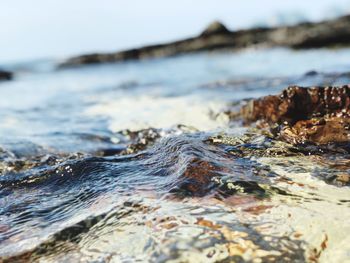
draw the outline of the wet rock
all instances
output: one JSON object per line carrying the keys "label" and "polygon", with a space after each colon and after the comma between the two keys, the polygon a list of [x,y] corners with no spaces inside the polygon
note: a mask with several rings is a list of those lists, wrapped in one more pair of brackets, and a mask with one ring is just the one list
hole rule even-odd
{"label": "wet rock", "polygon": [[211,136],[208,140],[210,142],[217,145],[224,145],[226,151],[233,155],[237,157],[243,158],[270,157],[277,157],[300,156],[304,155],[303,151],[299,148],[296,147],[291,144],[278,140],[273,139],[271,134],[267,135],[263,135],[257,131],[257,133],[248,133],[238,137],[231,136],[224,134],[220,134],[215,136]]}
{"label": "wet rock", "polygon": [[106,148],[100,149],[94,153],[97,156],[102,157],[113,156],[121,154],[127,150],[127,148],[122,146],[116,145],[118,146]]}
{"label": "wet rock", "polygon": [[5,80],[11,80],[13,77],[13,73],[9,71],[1,70],[0,68],[0,81]]}
{"label": "wet rock", "polygon": [[250,101],[241,109],[241,115],[246,123],[250,123],[258,121],[258,126],[263,127],[269,126],[275,131],[276,136],[287,142],[294,144],[309,142],[318,144],[337,143],[346,143],[350,141],[349,133],[350,125],[350,86],[346,85],[339,87],[317,87],[305,88],[296,86],[292,86],[286,89],[279,95],[273,95]]}
{"label": "wet rock", "polygon": [[304,23],[293,26],[285,26],[273,28],[255,28],[246,30],[230,31],[218,21],[211,24],[198,36],[165,44],[154,45],[112,53],[96,53],[77,56],[69,59],[60,64],[59,68],[69,67],[90,64],[105,63],[161,57],[166,57],[188,53],[218,50],[237,50],[253,46],[259,46],[268,47],[281,46],[295,48],[310,48],[340,46],[345,46],[350,44],[350,16],[344,16],[337,19],[316,23]]}
{"label": "wet rock", "polygon": [[299,121],[293,126],[287,126],[283,127],[280,133],[281,138],[291,143],[295,143],[312,142],[318,144],[336,143],[340,143],[349,142],[349,130],[350,120],[339,117],[331,117],[323,119],[315,118],[308,120],[303,120]]}
{"label": "wet rock", "polygon": [[152,146],[156,141],[162,137],[170,135],[177,135],[185,133],[189,133],[198,132],[195,128],[180,124],[176,126],[169,129],[163,129],[149,128],[136,131],[124,130],[119,133],[124,137],[127,145],[126,148],[117,153],[124,154],[133,154],[144,150],[150,146]]}
{"label": "wet rock", "polygon": [[[350,185],[350,170],[349,151],[344,151],[344,147],[338,144],[332,145],[325,145],[303,144],[293,145],[278,138],[275,139],[265,135],[248,133],[238,137],[222,134],[210,137],[208,142],[222,147],[229,153],[235,157],[248,159],[253,165],[253,172],[257,177],[276,178],[277,182],[286,180],[273,172],[274,167],[281,165],[290,169],[297,173],[309,173],[314,177],[322,180],[329,184],[340,186]],[[286,194],[282,189],[267,187],[264,181],[244,181],[244,183],[248,183],[254,186],[254,184],[259,187],[254,188],[254,194],[260,196],[265,193],[258,190],[260,186],[269,193]],[[230,189],[232,185],[242,185],[238,181],[234,182],[230,180],[225,181],[215,176],[214,181],[220,186],[219,189],[227,189],[221,194],[226,195],[234,194]],[[271,164],[262,164],[258,162],[260,158],[271,160]],[[313,166],[307,167],[304,162],[299,160],[312,160]],[[243,193],[249,193],[249,188],[245,188]],[[239,187],[233,189],[240,193]],[[289,185],[294,183],[288,180]]]}
{"label": "wet rock", "polygon": [[62,176],[70,172],[64,164],[66,163],[77,162],[77,160],[89,156],[81,153],[76,153],[74,154],[50,154],[44,155],[34,156],[30,158],[19,158],[11,157],[4,160],[0,160],[0,188],[4,187],[4,188],[8,187],[13,188],[19,187],[19,188],[47,180],[49,178],[53,175],[61,174]]}
{"label": "wet rock", "polygon": [[55,165],[64,158],[68,158],[64,154],[58,155],[51,154],[41,155],[34,155],[30,157],[22,157],[18,158],[11,153],[2,157],[4,158],[0,158],[0,176],[7,174],[13,175],[18,173],[38,167],[43,166],[47,166],[47,167]]}
{"label": "wet rock", "polygon": [[261,198],[266,197],[270,194],[286,194],[278,189],[273,189],[269,186],[271,178],[273,178],[277,175],[268,167],[260,164],[252,159],[261,156],[267,156],[271,153],[263,154],[263,151],[268,152],[264,146],[254,146],[253,142],[244,144],[240,138],[218,136],[221,139],[215,139],[211,136],[206,142],[224,151],[220,153],[220,162],[214,159],[210,160],[202,159],[196,157],[189,160],[183,172],[180,177],[180,182],[176,188],[172,189],[172,192],[185,196],[204,196],[209,194],[213,194],[220,199],[235,195],[248,194]]}
{"label": "wet rock", "polygon": [[253,193],[257,195],[262,196],[265,194],[265,190],[257,183],[253,181],[236,181],[232,182],[221,182],[220,185],[219,189],[220,193],[224,196],[228,196],[233,195],[237,193]]}
{"label": "wet rock", "polygon": [[333,184],[339,186],[350,186],[350,163],[349,156],[344,154],[340,155],[325,156],[315,159],[315,163],[321,165],[312,171],[312,175],[322,179],[328,183]]}
{"label": "wet rock", "polygon": [[145,129],[138,131],[133,131],[127,130],[122,132],[123,135],[128,137],[129,138],[131,142],[129,144],[126,149],[120,152],[122,154],[131,154],[136,153],[140,151],[145,150],[148,146],[152,145],[155,141],[161,137],[160,130],[152,128],[148,128],[150,129]]}
{"label": "wet rock", "polygon": [[350,182],[350,174],[341,174],[337,175],[337,181],[338,181],[345,184],[349,184]]}
{"label": "wet rock", "polygon": [[214,188],[215,184],[212,179],[219,175],[223,168],[216,165],[207,161],[198,159],[194,159],[187,165],[186,169],[182,175],[183,181],[178,188],[174,189],[173,192],[183,193],[184,195],[203,196],[209,192],[210,190]]}

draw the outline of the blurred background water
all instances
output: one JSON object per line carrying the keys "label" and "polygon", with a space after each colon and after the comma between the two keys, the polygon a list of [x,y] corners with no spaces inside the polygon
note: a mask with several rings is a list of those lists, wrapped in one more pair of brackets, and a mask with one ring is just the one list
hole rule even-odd
{"label": "blurred background water", "polygon": [[227,120],[212,120],[209,112],[217,113],[221,111],[230,103],[248,98],[277,93],[283,88],[289,85],[314,85],[343,84],[348,80],[346,76],[329,80],[320,76],[304,76],[307,72],[314,71],[336,75],[350,71],[350,49],[331,50],[327,49],[293,51],[286,49],[271,49],[269,50],[249,50],[227,54],[213,53],[181,56],[174,58],[163,58],[151,60],[91,66],[74,69],[55,70],[56,60],[46,60],[13,64],[7,67],[16,72],[15,81],[0,83],[0,112],[2,121],[0,127],[2,142],[28,140],[43,146],[72,151],[78,151],[89,145],[83,140],[77,139],[78,134],[106,134],[128,129],[134,131],[147,128],[169,128],[178,124],[191,125],[200,130],[213,129],[227,125]]}

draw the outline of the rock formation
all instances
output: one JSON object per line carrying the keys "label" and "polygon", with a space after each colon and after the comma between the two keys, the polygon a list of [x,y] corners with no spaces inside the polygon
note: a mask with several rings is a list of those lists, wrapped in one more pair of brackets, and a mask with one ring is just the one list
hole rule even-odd
{"label": "rock formation", "polygon": [[325,144],[333,142],[338,143],[343,143],[350,142],[350,86],[346,85],[341,87],[316,87],[306,88],[295,86],[289,87],[279,95],[273,95],[250,101],[241,109],[241,115],[246,123],[250,123],[256,121],[260,121],[260,125],[265,123],[271,126],[278,125],[278,136],[282,139],[293,144],[306,142],[310,142],[318,144]]}
{"label": "rock formation", "polygon": [[172,56],[181,54],[205,51],[221,50],[223,49],[236,50],[253,46],[257,46],[270,47],[279,46],[295,48],[312,48],[338,46],[346,46],[350,45],[350,15],[328,21],[316,23],[303,23],[293,26],[286,26],[271,28],[256,28],[244,30],[230,31],[218,21],[211,24],[198,36],[170,43],[154,45],[112,53],[98,53],[88,54],[70,58],[59,65],[59,68],[77,66],[87,64],[107,63],[120,61]]}

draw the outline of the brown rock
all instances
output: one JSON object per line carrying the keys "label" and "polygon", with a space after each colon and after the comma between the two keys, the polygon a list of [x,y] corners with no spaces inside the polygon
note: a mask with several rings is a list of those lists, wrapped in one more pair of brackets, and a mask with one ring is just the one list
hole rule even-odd
{"label": "brown rock", "polygon": [[281,137],[287,141],[293,143],[300,143],[306,141],[310,141],[319,144],[326,144],[332,142],[338,142],[340,143],[349,141],[349,132],[346,127],[350,124],[350,120],[338,117],[332,117],[327,119],[320,118],[322,119],[315,118],[310,120],[306,120],[298,121],[295,125],[290,127],[286,125],[281,131]]}
{"label": "brown rock", "polygon": [[345,184],[349,184],[350,182],[350,175],[348,174],[341,174],[337,175],[337,179],[336,177],[337,181],[338,181]]}
{"label": "brown rock", "polygon": [[179,188],[187,193],[190,193],[197,196],[201,196],[208,192],[211,187],[211,181],[215,176],[219,176],[222,168],[215,166],[213,163],[195,158],[188,165],[185,170],[183,174],[184,181]]}
{"label": "brown rock", "polygon": [[332,142],[350,142],[349,134],[350,120],[350,86],[346,85],[341,87],[318,87],[306,88],[295,86],[289,87],[279,95],[267,96],[260,99],[249,101],[241,110],[241,114],[246,123],[248,123],[260,120],[270,125],[278,124],[280,127],[280,137],[286,141],[293,143],[299,143],[307,141],[319,144],[326,144]]}

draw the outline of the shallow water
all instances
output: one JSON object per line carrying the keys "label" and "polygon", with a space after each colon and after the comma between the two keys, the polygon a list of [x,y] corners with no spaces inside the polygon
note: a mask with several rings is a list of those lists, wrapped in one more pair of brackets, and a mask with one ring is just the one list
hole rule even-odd
{"label": "shallow water", "polygon": [[215,53],[60,70],[54,70],[55,61],[40,61],[5,65],[17,72],[15,81],[0,83],[0,251],[0,256],[6,261],[128,262],[135,261],[214,262],[218,261],[339,262],[350,261],[349,244],[350,193],[348,187],[334,180],[336,176],[350,173],[350,154],[334,152],[311,156],[243,126],[238,122],[231,122],[224,111],[239,104],[244,99],[277,93],[287,85],[336,85],[350,83],[350,49],[295,51],[275,49],[270,50],[249,50],[237,53]]}

